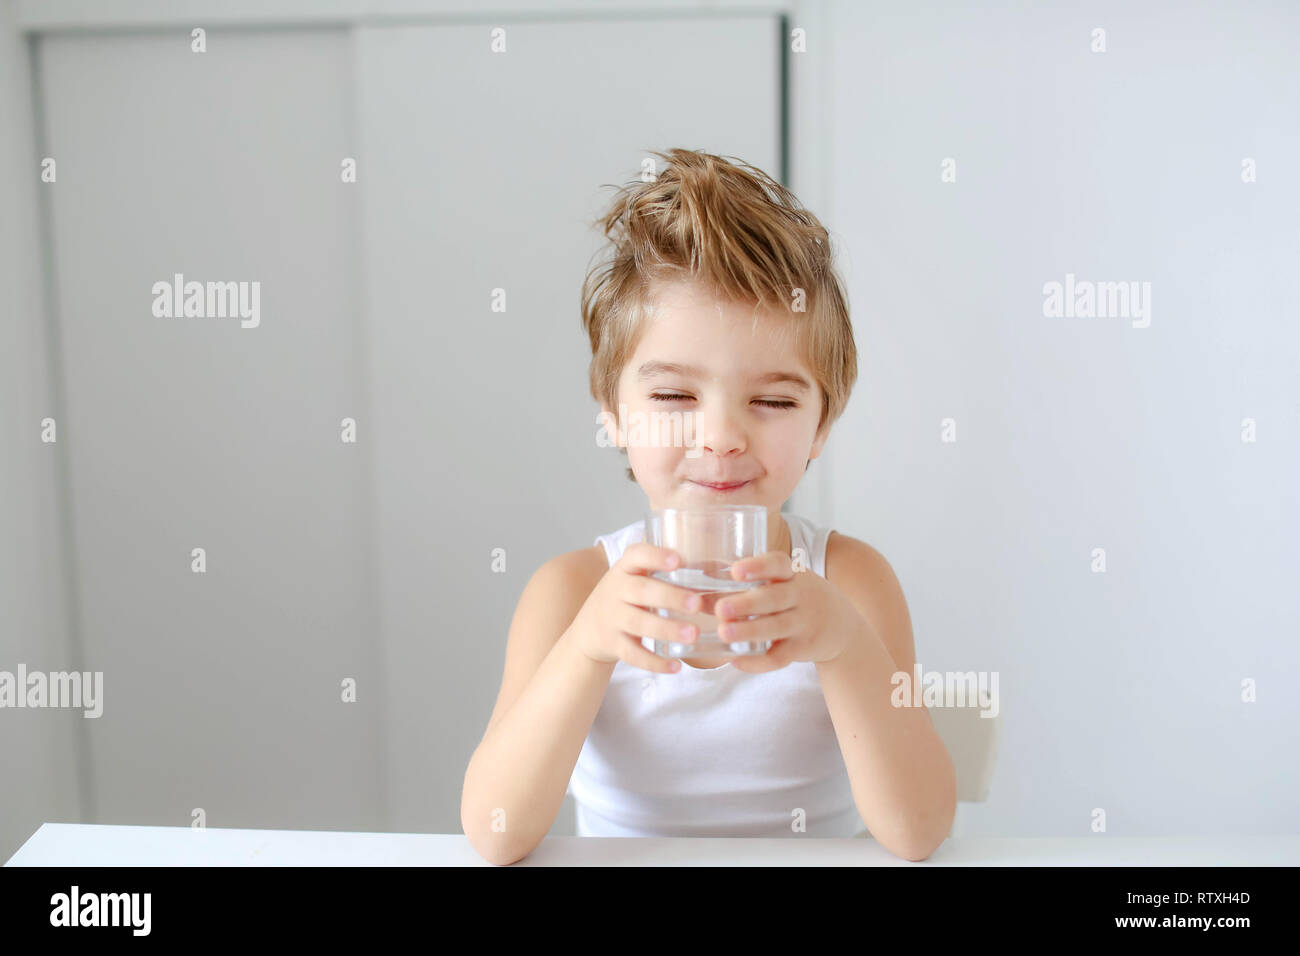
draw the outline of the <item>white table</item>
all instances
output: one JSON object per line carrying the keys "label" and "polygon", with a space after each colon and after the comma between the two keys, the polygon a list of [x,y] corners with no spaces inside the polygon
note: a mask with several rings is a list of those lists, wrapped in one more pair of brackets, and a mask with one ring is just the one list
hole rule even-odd
{"label": "white table", "polygon": [[[1125,837],[1100,835],[1068,838],[950,838],[927,860],[917,864],[895,857],[872,840],[808,838],[745,839],[549,837],[517,866],[731,865],[996,866],[1288,866],[1300,865],[1300,835],[1220,837]],[[392,833],[102,825],[45,823],[5,865],[10,866],[487,866],[461,834]]]}

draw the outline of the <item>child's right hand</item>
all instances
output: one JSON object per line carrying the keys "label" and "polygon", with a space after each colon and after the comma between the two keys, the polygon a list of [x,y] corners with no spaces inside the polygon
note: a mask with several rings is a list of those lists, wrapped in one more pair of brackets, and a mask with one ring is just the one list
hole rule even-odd
{"label": "child's right hand", "polygon": [[593,589],[571,624],[570,630],[579,650],[592,661],[604,663],[624,662],[650,671],[674,673],[674,660],[655,655],[643,647],[640,638],[645,636],[656,640],[689,643],[698,637],[698,628],[690,624],[687,635],[682,632],[683,623],[660,616],[654,609],[663,608],[688,613],[699,613],[701,597],[697,592],[656,579],[651,576],[654,571],[667,571],[680,566],[680,558],[673,550],[639,542],[627,547],[618,562],[609,569]]}

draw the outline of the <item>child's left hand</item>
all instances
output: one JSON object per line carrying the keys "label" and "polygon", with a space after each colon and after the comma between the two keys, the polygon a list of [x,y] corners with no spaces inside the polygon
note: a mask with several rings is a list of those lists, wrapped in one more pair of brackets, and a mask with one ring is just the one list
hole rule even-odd
{"label": "child's left hand", "polygon": [[[794,571],[791,556],[780,551],[772,551],[736,562],[732,566],[733,579],[740,580],[747,574],[766,582],[753,590],[732,593],[717,602],[713,612],[719,618],[720,638],[728,642],[770,640],[775,643],[762,655],[738,655],[729,659],[733,666],[745,672],[758,673],[779,669],[795,661],[827,662],[838,657],[857,633],[855,626],[861,621],[858,611],[841,591],[822,576],[810,570]],[[743,620],[750,615],[763,615],[751,621]]]}

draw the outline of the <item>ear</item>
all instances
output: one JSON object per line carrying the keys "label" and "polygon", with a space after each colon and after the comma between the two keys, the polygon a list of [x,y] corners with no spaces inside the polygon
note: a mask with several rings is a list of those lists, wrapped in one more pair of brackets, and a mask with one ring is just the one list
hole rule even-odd
{"label": "ear", "polygon": [[831,425],[827,422],[817,433],[809,453],[809,461],[819,457],[829,436]]}
{"label": "ear", "polygon": [[609,436],[614,439],[615,447],[624,447],[623,443],[620,439],[619,428],[616,415],[602,402],[601,409],[602,418],[601,422]]}

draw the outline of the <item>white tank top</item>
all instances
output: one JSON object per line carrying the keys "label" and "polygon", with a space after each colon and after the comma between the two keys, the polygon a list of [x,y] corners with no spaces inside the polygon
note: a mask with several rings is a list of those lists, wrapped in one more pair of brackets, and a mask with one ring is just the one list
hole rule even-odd
{"label": "white tank top", "polygon": [[[797,662],[764,674],[746,674],[727,663],[707,670],[685,663],[677,674],[659,674],[617,661],[601,705],[578,758],[566,792],[575,798],[578,836],[815,837],[853,837],[866,830],[854,802],[850,784],[814,662]],[[801,548],[812,571],[825,577],[825,550],[831,528],[819,528],[804,519],[784,512],[793,548]],[[639,521],[597,539],[613,566],[628,545],[643,540],[644,525]],[[802,832],[792,826],[801,817],[805,823]]]}

